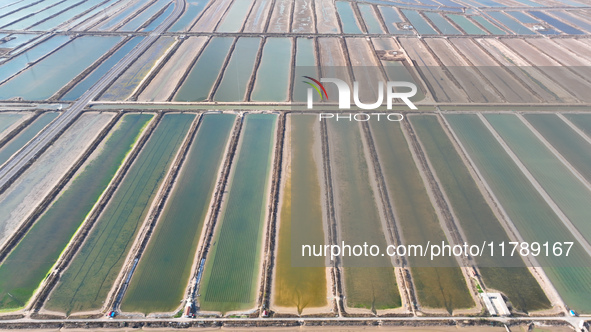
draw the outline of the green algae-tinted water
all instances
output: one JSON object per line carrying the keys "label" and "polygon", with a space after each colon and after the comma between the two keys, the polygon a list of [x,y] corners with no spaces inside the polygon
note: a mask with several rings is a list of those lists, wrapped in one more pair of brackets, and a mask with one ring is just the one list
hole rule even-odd
{"label": "green algae-tinted water", "polygon": [[178,307],[190,278],[193,261],[205,219],[218,178],[220,167],[236,115],[220,114],[218,115],[205,115],[176,181],[175,187],[169,197],[155,230],[134,274],[121,306],[123,311],[132,312],[170,312]]}
{"label": "green algae-tinted water", "polygon": [[[410,121],[415,129],[433,168],[465,235],[465,241],[474,244],[479,244],[485,241],[494,241],[498,243],[511,241],[475,183],[468,170],[435,116],[409,116]],[[502,292],[506,295],[517,310],[528,312],[550,308],[550,303],[537,281],[519,257],[509,257],[491,256],[487,254],[475,258],[486,286]]]}
{"label": "green algae-tinted water", "polygon": [[234,167],[222,210],[218,220],[211,248],[208,254],[198,300],[201,310],[226,312],[253,308],[257,300],[262,243],[269,196],[268,187],[272,170],[272,155],[277,116],[270,114],[251,114],[246,116],[239,150],[234,158]]}
{"label": "green algae-tinted water", "polygon": [[251,101],[274,101],[280,102],[288,100],[288,91],[291,68],[291,60],[292,44],[291,39],[285,38],[268,38],[264,45],[263,52],[260,65],[257,72],[256,78],[251,97]]}
{"label": "green algae-tinted water", "polygon": [[569,241],[575,242],[568,257],[562,257],[539,255],[537,259],[560,295],[567,305],[578,312],[591,313],[591,303],[587,300],[591,294],[591,258],[577,242],[572,235],[517,166],[506,153],[501,146],[476,115],[468,114],[455,114],[445,116],[457,136],[484,178],[525,241],[543,243],[547,241],[551,243]]}
{"label": "green algae-tinted water", "polygon": [[238,39],[229,62],[225,69],[222,79],[216,91],[213,99],[216,101],[233,102],[243,101],[245,97],[247,85],[251,77],[255,63],[256,54],[257,54],[261,40],[260,38],[244,37]]}
{"label": "green algae-tinted water", "polygon": [[[314,78],[318,78],[315,55],[315,45],[314,40],[303,38],[297,38],[295,61],[296,66],[293,79],[293,94],[292,99],[293,101],[302,102],[307,100],[307,90],[310,86],[302,82],[306,80],[304,76],[309,76]],[[318,94],[313,94],[315,101],[319,100]]]}
{"label": "green algae-tinted water", "polygon": [[437,35],[438,34],[425,20],[417,11],[401,9],[403,14],[409,21],[419,34]]}
{"label": "green algae-tinted water", "polygon": [[477,22],[481,25],[492,34],[495,35],[506,35],[507,33],[489,21],[485,18],[481,16],[472,16],[472,19]]}
{"label": "green algae-tinted water", "polygon": [[109,88],[101,95],[100,99],[103,100],[113,101],[124,100],[130,97],[146,76],[154,67],[157,61],[161,59],[174,42],[173,37],[161,37],[129,67],[125,70]]}
{"label": "green algae-tinted water", "polygon": [[207,99],[214,84],[220,72],[222,66],[234,39],[229,37],[214,37],[209,42],[204,49],[194,65],[191,69],[175,96],[173,101],[202,101]]}
{"label": "green algae-tinted water", "polygon": [[49,98],[63,86],[74,78],[122,39],[114,36],[110,37],[82,36],[67,44],[38,63],[18,74],[0,86],[0,99],[8,99],[14,97],[21,97],[26,100],[43,100]]}
{"label": "green algae-tinted water", "polygon": [[46,113],[42,115],[13,138],[5,145],[0,149],[0,165],[4,163],[16,152],[20,149],[42,129],[60,114],[58,113],[53,112],[49,113]]}
{"label": "green algae-tinted water", "polygon": [[68,313],[101,308],[120,270],[164,178],[195,117],[195,114],[166,114],[156,128],[129,170],[113,196],[69,266],[63,273],[59,283],[51,294],[45,306],[49,309]]}
{"label": "green algae-tinted water", "polygon": [[[55,263],[67,244],[92,208],[115,174],[143,128],[152,115],[148,114],[128,114],[123,117],[107,138],[96,155],[90,162],[86,162],[67,188],[34,225],[17,246],[0,266],[0,310],[21,307],[29,300],[35,290]],[[54,112],[43,117],[55,116]],[[36,121],[46,120],[42,117]]]}
{"label": "green algae-tinted water", "polygon": [[368,33],[374,33],[378,34],[385,33],[383,30],[381,25],[377,18],[371,5],[367,4],[358,4],[359,10],[362,16],[368,31]]}
{"label": "green algae-tinted water", "polygon": [[589,182],[591,182],[591,145],[582,137],[572,129],[563,121],[553,114],[525,114],[524,116],[549,143]]}

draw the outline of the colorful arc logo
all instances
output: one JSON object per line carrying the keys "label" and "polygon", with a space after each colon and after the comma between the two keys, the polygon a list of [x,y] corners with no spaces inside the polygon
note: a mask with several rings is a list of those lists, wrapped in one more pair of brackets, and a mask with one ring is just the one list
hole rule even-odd
{"label": "colorful arc logo", "polygon": [[[318,93],[322,101],[326,100],[324,99],[328,100],[327,92],[321,82],[311,77],[307,76],[302,76],[312,81],[318,85],[319,86],[317,86],[312,83],[307,81],[302,81],[305,83],[313,87]],[[320,88],[323,91],[321,92]],[[324,96],[323,94],[324,92]]]}

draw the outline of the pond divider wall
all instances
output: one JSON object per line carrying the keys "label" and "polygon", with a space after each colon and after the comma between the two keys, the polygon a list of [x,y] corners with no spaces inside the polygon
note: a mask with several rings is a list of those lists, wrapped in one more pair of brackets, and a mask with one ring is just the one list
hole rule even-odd
{"label": "pond divider wall", "polygon": [[189,148],[195,137],[197,130],[201,124],[204,115],[200,114],[194,119],[182,145],[179,150],[164,182],[161,186],[153,205],[135,241],[134,246],[129,252],[126,260],[103,306],[103,311],[112,308],[118,310],[126,290],[128,286],[128,282],[134,271],[142,255],[148,243],[164,207],[167,199],[188,152]]}
{"label": "pond divider wall", "polygon": [[201,49],[197,54],[191,61],[187,67],[187,68],[181,77],[178,81],[170,96],[167,97],[166,102],[168,102],[172,101],[174,97],[177,93],[184,83],[187,77],[204,51],[211,41],[213,37],[209,37],[204,43]]}
{"label": "pond divider wall", "polygon": [[268,220],[265,238],[265,245],[263,249],[264,258],[258,302],[264,311],[270,309],[270,302],[272,286],[273,269],[275,264],[275,255],[277,224],[277,213],[280,197],[283,157],[285,135],[286,117],[286,113],[281,113],[278,120],[278,126],[276,135],[275,156],[271,186],[271,198],[269,203],[267,220]]}
{"label": "pond divider wall", "polygon": [[[320,124],[321,134],[321,141],[324,173],[326,202],[327,207],[328,237],[328,244],[333,245],[337,245],[337,225],[335,213],[332,180],[332,174],[330,164],[330,153],[326,121],[322,121]],[[340,261],[340,257],[336,257],[335,261],[332,261],[331,276],[331,282],[333,286],[332,292],[336,301],[333,301],[333,309],[339,316],[343,316],[344,307],[343,298],[343,290],[341,278],[341,270],[339,269]],[[316,52],[318,52],[318,48],[316,48]]]}
{"label": "pond divider wall", "polygon": [[[214,96],[221,82],[226,69],[229,63],[235,48],[237,42],[240,37],[236,37],[232,42],[232,44],[229,49],[224,60],[224,62],[213,85],[207,98],[205,101],[212,101],[214,100]],[[237,0],[240,1],[242,0]]]}
{"label": "pond divider wall", "polygon": [[[252,71],[248,82],[246,88],[244,99],[246,102],[250,102],[252,91],[256,78],[257,73],[261,63],[262,53],[268,37],[263,37],[259,45],[255,59]],[[279,121],[285,121],[280,119]],[[281,117],[285,116],[283,114]]]}
{"label": "pond divider wall", "polygon": [[160,111],[147,127],[121,167],[85,221],[75,235],[54,266],[54,270],[50,273],[38,290],[37,294],[33,296],[28,308],[29,310],[39,311],[47,299],[50,293],[58,282],[62,272],[66,269],[87,237],[101,213],[104,209],[115,192],[139,153],[164,115]]}

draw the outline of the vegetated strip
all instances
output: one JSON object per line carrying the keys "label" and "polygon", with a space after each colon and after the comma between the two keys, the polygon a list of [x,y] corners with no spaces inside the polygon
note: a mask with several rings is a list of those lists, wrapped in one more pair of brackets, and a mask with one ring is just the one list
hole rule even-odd
{"label": "vegetated strip", "polygon": [[219,170],[235,118],[234,114],[223,114],[219,115],[204,115],[193,142],[154,232],[130,283],[121,306],[123,311],[152,312],[170,312],[177,308],[187,285],[204,222],[207,216],[214,190],[218,181]]}
{"label": "vegetated strip", "polygon": [[588,182],[591,182],[591,144],[571,128],[567,123],[563,121],[555,114],[523,114],[524,118],[563,156]]}
{"label": "vegetated strip", "polygon": [[302,245],[312,245],[323,246],[325,242],[323,222],[322,195],[319,164],[321,156],[315,152],[320,149],[320,127],[315,115],[290,115],[289,150],[284,153],[291,155],[284,162],[286,162],[281,203],[279,232],[276,241],[278,241],[276,259],[275,277],[273,291],[273,303],[280,307],[295,307],[300,315],[306,307],[322,307],[327,305],[327,289],[326,270],[323,257],[312,257],[302,260],[301,249]]}
{"label": "vegetated strip", "polygon": [[487,114],[485,117],[537,181],[556,204],[577,229],[588,243],[591,243],[591,226],[589,222],[589,206],[591,206],[591,190],[584,184],[536,137],[519,118],[511,114]]}
{"label": "vegetated strip", "polygon": [[[485,241],[504,242],[512,241],[505,231],[481,192],[451,141],[441,126],[436,116],[425,115],[419,116],[408,116],[420,140],[443,189],[466,237],[467,242],[473,244],[479,244]],[[485,285],[492,289],[500,291],[507,296],[516,310],[527,313],[532,311],[550,308],[550,303],[544,292],[521,258],[517,257],[508,257],[492,256],[487,252],[484,256],[474,258]]]}
{"label": "vegetated strip", "polygon": [[[370,125],[388,188],[401,229],[402,236],[406,245],[426,244],[429,240],[433,243],[440,243],[447,240],[430,199],[419,170],[416,165],[406,137],[400,124],[384,121],[371,121]],[[456,260],[449,257],[441,257],[435,262],[431,262],[427,257],[408,257],[416,294],[421,306],[426,308],[445,308],[450,314],[456,309],[473,307],[474,302],[467,288],[466,282]]]}
{"label": "vegetated strip", "polygon": [[591,312],[591,305],[588,300],[591,293],[591,258],[585,251],[555,213],[546,203],[541,195],[518,167],[505,152],[503,148],[475,114],[449,114],[444,117],[453,130],[454,135],[471,158],[475,168],[479,170],[483,180],[489,186],[508,217],[525,241],[531,242],[550,243],[570,241],[575,243],[568,256],[540,255],[536,258],[543,268],[546,274],[564,301],[572,308],[580,312]]}
{"label": "vegetated strip", "polygon": [[108,205],[102,213],[76,257],[74,258],[47,302],[47,309],[58,311],[64,311],[68,314],[72,312],[100,309],[123,264],[136,236],[165,177],[177,151],[184,139],[195,116],[191,114],[165,114],[162,119],[114,194]]}
{"label": "vegetated strip", "polygon": [[[342,121],[338,122],[332,120],[327,123],[329,144],[331,151],[331,168],[333,172],[332,184],[334,189],[336,220],[338,226],[339,242],[343,241],[350,246],[367,244],[376,245],[382,248],[386,248],[386,241],[383,228],[369,176],[369,169],[364,152],[360,128],[357,122]],[[369,309],[375,312],[382,309],[398,308],[402,305],[392,262],[387,256],[353,257],[342,257],[342,266],[347,306],[351,308],[362,308]]]}
{"label": "vegetated strip", "polygon": [[51,204],[47,210],[30,229],[21,241],[8,256],[0,267],[0,308],[4,309],[21,307],[23,303],[28,302],[33,293],[49,272],[70,240],[77,231],[121,165],[148,121],[152,116],[148,114],[128,114],[123,117],[108,135],[98,147],[72,178],[68,185],[64,190]]}
{"label": "vegetated strip", "polygon": [[246,118],[237,161],[233,168],[229,192],[205,267],[200,300],[201,310],[226,312],[237,310],[253,309],[257,298],[257,281],[260,268],[263,231],[266,217],[265,212],[268,205],[268,189],[270,180],[272,151],[277,116],[270,114],[248,114]]}

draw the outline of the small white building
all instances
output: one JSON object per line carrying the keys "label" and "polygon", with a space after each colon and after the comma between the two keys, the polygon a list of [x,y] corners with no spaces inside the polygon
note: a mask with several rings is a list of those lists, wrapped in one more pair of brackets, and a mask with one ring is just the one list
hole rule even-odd
{"label": "small white building", "polygon": [[481,293],[480,296],[483,300],[487,309],[491,316],[510,316],[511,314],[501,294],[499,293]]}

